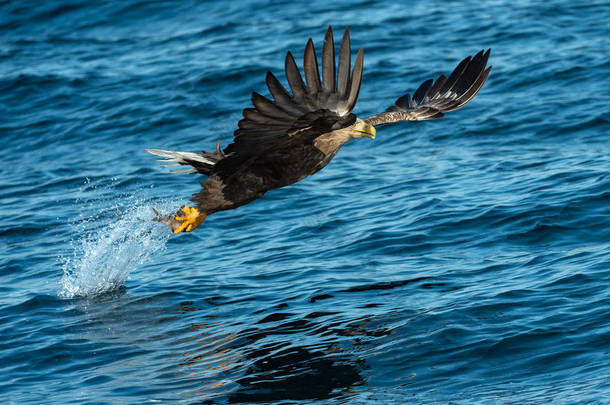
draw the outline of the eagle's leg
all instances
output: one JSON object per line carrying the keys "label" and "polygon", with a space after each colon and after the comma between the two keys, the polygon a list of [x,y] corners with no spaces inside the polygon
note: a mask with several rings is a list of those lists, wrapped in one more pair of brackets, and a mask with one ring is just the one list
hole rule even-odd
{"label": "eagle's leg", "polygon": [[197,208],[192,208],[185,205],[183,208],[174,214],[167,216],[162,216],[155,210],[156,217],[154,221],[162,222],[169,226],[172,230],[174,234],[178,234],[182,232],[190,232],[197,228],[204,221],[207,216],[205,213],[201,213]]}

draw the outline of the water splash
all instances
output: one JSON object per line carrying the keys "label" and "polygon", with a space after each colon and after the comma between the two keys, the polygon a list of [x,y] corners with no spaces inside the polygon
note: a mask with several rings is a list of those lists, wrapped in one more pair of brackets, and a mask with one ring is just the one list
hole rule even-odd
{"label": "water splash", "polygon": [[[84,219],[75,225],[77,238],[72,241],[73,256],[60,258],[64,273],[60,281],[59,296],[68,298],[97,295],[122,287],[132,271],[138,266],[142,264],[154,254],[163,250],[170,234],[167,228],[151,221],[153,217],[152,204],[141,201],[125,209],[117,207],[102,212],[96,216]],[[159,201],[153,204],[159,209]]]}

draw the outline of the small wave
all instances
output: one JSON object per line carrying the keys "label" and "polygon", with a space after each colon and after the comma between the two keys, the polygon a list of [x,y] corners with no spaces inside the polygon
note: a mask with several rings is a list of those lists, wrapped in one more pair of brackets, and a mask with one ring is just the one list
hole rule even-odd
{"label": "small wave", "polygon": [[59,296],[65,298],[92,296],[108,292],[122,287],[132,271],[154,254],[164,249],[166,243],[170,236],[167,229],[151,221],[153,214],[150,205],[144,202],[140,202],[127,209],[117,209],[114,215],[104,215],[87,219],[76,225],[77,231],[76,241],[73,241],[73,256],[69,258],[61,258],[64,275],[60,281],[60,287]]}

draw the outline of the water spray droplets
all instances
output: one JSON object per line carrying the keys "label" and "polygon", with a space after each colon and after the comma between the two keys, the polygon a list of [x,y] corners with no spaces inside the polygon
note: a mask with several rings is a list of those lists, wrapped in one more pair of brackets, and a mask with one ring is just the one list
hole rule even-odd
{"label": "water spray droplets", "polygon": [[[61,258],[64,274],[60,281],[59,296],[68,298],[97,295],[122,287],[130,274],[137,266],[142,264],[153,255],[164,249],[166,243],[171,235],[165,227],[151,221],[153,214],[150,203],[132,200],[130,208],[122,209],[116,206],[102,211],[95,217],[86,218],[75,224],[76,236],[72,243],[73,256]],[[160,206],[157,201],[154,206]]]}

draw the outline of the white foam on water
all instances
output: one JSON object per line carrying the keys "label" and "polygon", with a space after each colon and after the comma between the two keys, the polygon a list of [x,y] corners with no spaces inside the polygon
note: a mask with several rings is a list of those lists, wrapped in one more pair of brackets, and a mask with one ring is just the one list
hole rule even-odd
{"label": "white foam on water", "polygon": [[114,207],[95,217],[86,218],[75,225],[75,238],[72,242],[72,256],[60,258],[64,273],[60,281],[59,296],[66,298],[97,295],[122,287],[132,271],[145,262],[153,255],[163,250],[171,234],[168,228],[152,221],[153,215],[152,207],[163,209],[166,204],[148,203],[140,201],[125,209]]}

